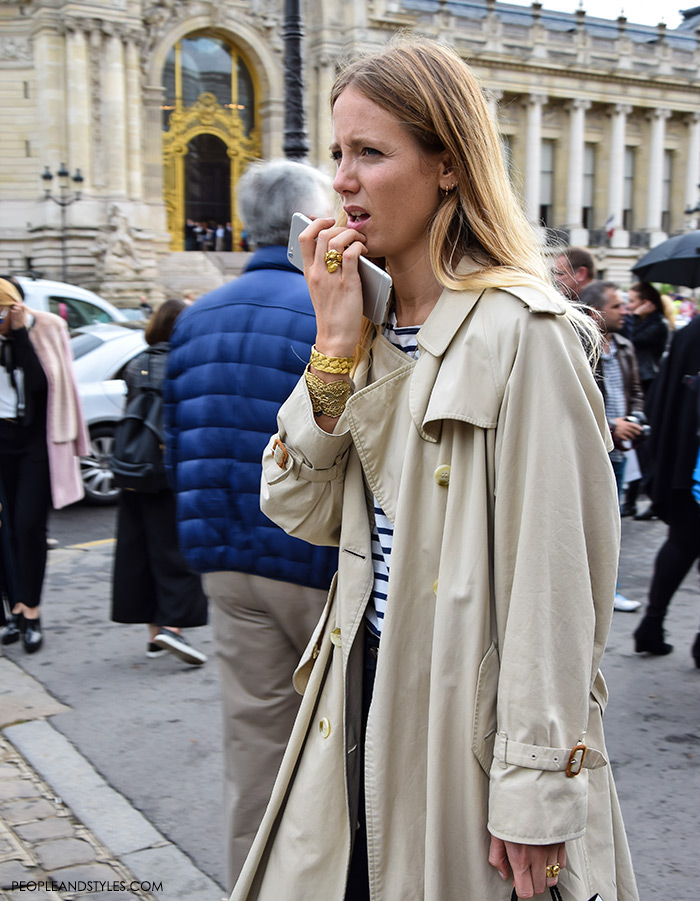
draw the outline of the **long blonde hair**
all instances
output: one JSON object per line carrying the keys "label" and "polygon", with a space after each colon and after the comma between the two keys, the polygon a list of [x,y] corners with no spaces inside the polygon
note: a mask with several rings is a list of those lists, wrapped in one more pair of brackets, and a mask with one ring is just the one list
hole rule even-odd
{"label": "long blonde hair", "polygon": [[[442,199],[430,225],[430,260],[436,279],[444,288],[477,290],[530,284],[551,295],[555,291],[537,236],[531,227],[513,190],[503,162],[499,133],[480,87],[470,68],[453,49],[431,40],[399,35],[381,50],[350,62],[338,74],[330,96],[331,110],[342,92],[350,86],[396,117],[427,154],[448,151],[456,187]],[[571,305],[567,313],[589,348],[598,346],[599,336],[590,319]],[[478,267],[467,274],[457,274],[457,265],[467,255]]]}

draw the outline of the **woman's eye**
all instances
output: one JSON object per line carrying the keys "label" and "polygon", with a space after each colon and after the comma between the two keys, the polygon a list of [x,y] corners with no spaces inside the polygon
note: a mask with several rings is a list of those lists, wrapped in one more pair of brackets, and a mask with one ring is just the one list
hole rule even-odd
{"label": "woman's eye", "polygon": [[334,162],[338,163],[342,157],[342,154],[340,150],[334,150],[336,151],[331,151],[331,158]]}
{"label": "woman's eye", "polygon": [[364,155],[372,156],[376,156],[381,155],[381,152],[371,147],[367,147],[363,148],[363,150]]}

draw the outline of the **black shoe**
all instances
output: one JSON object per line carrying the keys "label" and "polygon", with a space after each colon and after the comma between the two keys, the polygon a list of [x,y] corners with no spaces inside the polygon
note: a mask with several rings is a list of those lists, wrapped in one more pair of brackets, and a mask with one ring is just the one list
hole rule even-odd
{"label": "black shoe", "polygon": [[18,641],[24,628],[24,620],[23,616],[20,612],[19,614],[12,614],[3,629],[0,638],[1,645],[9,645]]}
{"label": "black shoe", "polygon": [[691,650],[691,653],[694,659],[696,667],[700,670],[700,631],[696,636],[695,641]]}
{"label": "black shoe", "polygon": [[43,643],[43,634],[41,630],[41,626],[40,617],[32,620],[25,618],[24,621],[23,642],[24,648],[27,653],[33,653],[39,650]]}
{"label": "black shoe", "polygon": [[162,628],[153,639],[153,644],[170,651],[186,663],[194,665],[200,665],[206,662],[207,658],[205,654],[190,645],[188,641],[180,634],[178,634],[167,628]]}
{"label": "black shoe", "polygon": [[[673,645],[664,641],[664,632],[661,621],[657,619],[652,619],[644,617],[634,633],[635,645],[635,651],[638,653],[647,653],[659,656],[667,655],[673,651]],[[700,640],[697,642],[700,654]]]}
{"label": "black shoe", "polygon": [[147,646],[146,655],[149,658],[156,658],[164,656],[168,653],[165,648],[162,648],[153,642],[148,642]]}
{"label": "black shoe", "polygon": [[636,513],[633,518],[637,521],[655,521],[659,518],[654,509],[653,505],[649,505],[647,509],[640,513]]}
{"label": "black shoe", "polygon": [[632,517],[637,518],[637,511],[636,504],[625,503],[621,506],[620,513],[620,517]]}

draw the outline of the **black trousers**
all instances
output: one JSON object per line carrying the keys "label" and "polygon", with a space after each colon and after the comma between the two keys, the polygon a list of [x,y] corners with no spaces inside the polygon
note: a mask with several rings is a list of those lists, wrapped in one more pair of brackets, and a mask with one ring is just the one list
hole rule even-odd
{"label": "black trousers", "polygon": [[19,594],[16,581],[14,549],[12,545],[11,534],[12,529],[9,514],[9,509],[3,486],[0,479],[0,614],[0,625],[4,625],[6,621],[6,608],[12,609],[18,602]]}
{"label": "black trousers", "polygon": [[365,800],[364,777],[365,772],[364,761],[364,749],[367,720],[373,692],[379,648],[379,639],[366,630],[365,634],[362,713],[360,786],[358,813],[358,828],[355,834],[345,897],[345,901],[370,901],[369,885]]}
{"label": "black trousers", "polygon": [[16,596],[10,603],[22,603],[28,607],[37,607],[40,603],[46,567],[47,551],[47,525],[51,502],[51,490],[48,457],[38,458],[29,453],[0,454],[0,476],[5,490],[16,577]]}
{"label": "black trousers", "polygon": [[668,529],[667,539],[658,552],[649,593],[649,601],[645,616],[663,621],[672,598],[695,561],[700,555],[700,508],[689,490],[672,491],[672,501],[667,505]]}
{"label": "black trousers", "polygon": [[161,626],[190,627],[205,625],[207,621],[207,600],[202,588],[200,576],[189,569],[179,549],[177,536],[175,495],[169,490],[150,494],[124,490],[119,502],[117,537],[113,577],[112,620],[123,623],[153,623]]}

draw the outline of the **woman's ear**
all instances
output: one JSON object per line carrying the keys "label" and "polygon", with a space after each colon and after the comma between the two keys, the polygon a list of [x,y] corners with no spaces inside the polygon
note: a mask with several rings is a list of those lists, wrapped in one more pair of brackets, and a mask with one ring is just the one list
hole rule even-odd
{"label": "woman's ear", "polygon": [[447,152],[443,152],[440,164],[440,177],[442,181],[452,182],[456,181],[456,172],[451,158]]}
{"label": "woman's ear", "polygon": [[455,188],[457,181],[455,168],[449,156],[445,154],[441,162],[439,170],[440,189],[447,194]]}

